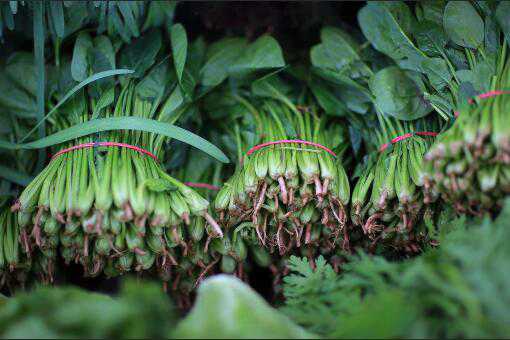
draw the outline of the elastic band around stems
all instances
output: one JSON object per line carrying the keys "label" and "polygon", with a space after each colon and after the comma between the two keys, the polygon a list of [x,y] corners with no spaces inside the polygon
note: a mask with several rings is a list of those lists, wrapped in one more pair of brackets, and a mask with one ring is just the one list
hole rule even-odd
{"label": "elastic band around stems", "polygon": [[185,182],[184,184],[187,186],[195,188],[205,188],[205,189],[217,191],[220,190],[220,187],[206,183],[192,182]]}
{"label": "elastic band around stems", "polygon": [[245,154],[249,156],[256,151],[264,148],[268,146],[282,144],[301,144],[313,146],[321,149],[325,151],[331,155],[335,157],[337,156],[332,150],[320,144],[308,141],[302,140],[279,140],[277,141],[273,141],[260,144],[253,147]]}
{"label": "elastic band around stems", "polygon": [[434,132],[424,131],[420,131],[422,132],[407,133],[403,135],[398,136],[394,138],[388,143],[383,144],[379,149],[379,152],[383,152],[385,150],[391,145],[406,139],[410,138],[415,135],[422,136],[427,136],[434,137],[438,135],[438,133]]}
{"label": "elastic band around stems", "polygon": [[[476,97],[480,99],[483,99],[493,97],[504,94],[510,94],[510,91],[496,90],[492,91],[491,91],[477,95]],[[473,104],[475,102],[474,101],[471,97],[468,101],[469,104]],[[459,113],[458,111],[454,111],[454,115],[456,119],[459,115]]]}
{"label": "elastic band around stems", "polygon": [[69,152],[77,150],[86,148],[105,147],[120,147],[130,149],[139,152],[148,156],[152,158],[156,161],[159,159],[152,153],[139,147],[123,143],[113,142],[92,142],[90,143],[85,143],[73,146],[59,151],[52,156],[52,160],[61,155]]}

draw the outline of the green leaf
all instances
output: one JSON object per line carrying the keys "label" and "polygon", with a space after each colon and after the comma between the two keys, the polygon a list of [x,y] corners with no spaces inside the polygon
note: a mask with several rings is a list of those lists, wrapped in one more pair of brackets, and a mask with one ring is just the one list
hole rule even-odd
{"label": "green leaf", "polygon": [[98,73],[91,76],[81,82],[74,87],[68,92],[64,96],[44,117],[36,125],[21,141],[22,142],[35,132],[43,123],[49,117],[62,105],[78,91],[89,84],[94,82],[100,79],[117,75],[131,74],[135,71],[126,69],[119,69],[117,70],[111,70]]}
{"label": "green leaf", "polygon": [[50,13],[54,28],[56,33],[59,38],[63,38],[65,34],[65,27],[64,12],[63,5],[62,1],[58,1],[54,0],[56,1],[50,1],[49,4]]}
{"label": "green leaf", "polygon": [[482,19],[473,6],[467,1],[450,1],[446,6],[444,11],[443,24],[448,37],[456,44],[467,48],[477,48],[483,43],[484,37],[484,24]]}
{"label": "green leaf", "polygon": [[247,336],[251,338],[311,338],[316,336],[303,330],[278,311],[274,309],[248,286],[236,278],[226,275],[218,275],[207,280],[199,287],[197,299],[193,308],[186,318],[179,323],[174,336],[178,338],[243,338]]}
{"label": "green leaf", "polygon": [[175,139],[188,144],[206,153],[224,163],[230,162],[223,152],[205,139],[179,127],[166,123],[150,119],[132,116],[97,119],[78,124],[66,129],[61,130],[49,136],[32,142],[21,144],[12,143],[0,140],[0,148],[13,149],[36,149],[43,148],[55,145],[78,138],[100,132],[118,130],[140,131],[153,133]]}
{"label": "green leaf", "polygon": [[173,21],[175,9],[178,1],[150,1],[148,11],[142,30],[144,31],[152,27],[158,27],[162,26],[166,22],[170,23]]}
{"label": "green leaf", "polygon": [[137,23],[135,19],[134,12],[135,9],[137,5],[136,2],[124,1],[118,1],[117,4],[122,15],[125,23],[127,25],[131,32],[134,37],[138,37],[139,35],[139,31]]}
{"label": "green leaf", "polygon": [[[45,136],[44,112],[45,108],[45,68],[44,51],[45,37],[44,26],[45,8],[43,2],[36,2],[34,5],[34,16],[33,20],[34,40],[34,48],[35,62],[37,69],[37,121],[38,137],[41,138]],[[36,169],[41,170],[45,159],[45,154],[43,149],[39,153]]]}
{"label": "green leaf", "polygon": [[286,66],[285,65],[281,48],[277,41],[272,37],[267,35],[263,35],[245,49],[239,59],[234,64],[229,67],[229,73],[234,74],[251,72],[262,69],[275,68]]}
{"label": "green leaf", "polygon": [[210,46],[207,54],[206,61],[200,72],[200,80],[203,86],[215,86],[221,83],[228,75],[228,69],[244,51],[247,44],[245,39],[235,38],[225,38],[215,43]]}
{"label": "green leaf", "polygon": [[317,67],[324,67],[340,71],[345,67],[352,64],[355,61],[359,61],[360,57],[358,53],[359,46],[349,35],[339,29],[331,27],[326,27],[321,30],[321,44],[312,48],[311,55],[312,64]]}
{"label": "green leaf", "polygon": [[430,21],[423,21],[416,24],[414,32],[414,36],[417,42],[418,47],[426,54],[431,57],[441,57],[447,43],[448,39],[442,27],[442,26]]}
{"label": "green leaf", "polygon": [[440,93],[450,82],[452,77],[445,60],[441,58],[428,58],[423,60],[421,64],[422,71],[426,73],[430,81],[432,86]]}
{"label": "green leaf", "polygon": [[15,1],[11,0],[10,2],[9,0],[9,4],[11,9],[12,14],[16,14],[18,9],[18,1]]}
{"label": "green leaf", "polygon": [[166,61],[161,63],[152,69],[136,86],[136,92],[138,96],[145,99],[149,99],[153,100],[160,96],[165,90],[168,81],[169,79],[168,64]]}
{"label": "green leaf", "polygon": [[500,2],[496,10],[495,16],[496,16],[497,21],[501,28],[505,36],[506,40],[510,47],[510,2],[506,1],[501,1],[503,2]]}
{"label": "green leaf", "polygon": [[80,32],[77,37],[74,47],[72,60],[71,65],[71,72],[73,79],[79,82],[87,78],[89,70],[89,57],[88,59],[89,52],[93,47],[92,40],[90,36],[87,32]]}
{"label": "green leaf", "polygon": [[397,60],[420,53],[416,48],[410,38],[410,33],[414,24],[412,14],[408,6],[403,2],[394,2],[374,1],[369,3],[358,12],[358,22],[365,36],[377,50]]}
{"label": "green leaf", "polygon": [[384,69],[376,73],[370,82],[370,88],[375,98],[375,106],[384,114],[403,120],[413,120],[427,115],[431,110],[430,106],[423,102],[421,90],[415,79],[411,78],[409,74],[397,67],[392,66]]}
{"label": "green leaf", "polygon": [[183,102],[184,98],[183,98],[181,90],[179,86],[176,86],[175,88],[164,104],[161,110],[160,114],[161,120],[167,122],[170,118],[171,120],[172,115],[175,111]]}
{"label": "green leaf", "polygon": [[159,31],[155,30],[143,35],[142,36],[129,44],[121,51],[120,60],[120,67],[133,70],[136,72],[132,75],[137,78],[142,77],[147,70],[155,63],[155,58],[161,47],[161,35]]}
{"label": "green leaf", "polygon": [[171,44],[174,64],[177,76],[179,83],[181,83],[182,77],[187,56],[187,51],[188,45],[186,32],[184,28],[181,24],[175,24],[170,28]]}
{"label": "green leaf", "polygon": [[149,189],[150,191],[157,192],[162,192],[173,191],[177,190],[177,187],[176,187],[171,183],[167,180],[163,178],[149,178],[151,179],[146,179],[143,183],[143,185]]}
{"label": "green leaf", "polygon": [[113,104],[115,97],[115,89],[116,88],[112,87],[107,90],[103,92],[97,103],[93,113],[91,117],[91,120],[95,119],[100,116],[99,115],[101,111],[102,110]]}

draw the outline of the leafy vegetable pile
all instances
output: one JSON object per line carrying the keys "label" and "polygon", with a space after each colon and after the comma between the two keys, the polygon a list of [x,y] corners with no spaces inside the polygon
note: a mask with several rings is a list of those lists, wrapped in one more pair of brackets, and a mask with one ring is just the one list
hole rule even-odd
{"label": "leafy vegetable pile", "polygon": [[[504,220],[510,209],[510,58],[510,4],[503,1],[370,2],[352,5],[357,15],[308,23],[301,28],[311,34],[297,37],[270,27],[260,32],[244,25],[245,37],[233,26],[218,34],[212,20],[198,23],[210,9],[167,1],[52,2],[12,1],[0,4],[0,264],[0,290],[16,296],[0,303],[1,336],[29,335],[28,330],[55,337],[72,336],[242,337],[247,336],[314,337],[500,337],[508,333],[504,266],[508,256]],[[75,282],[86,285],[132,275],[160,281],[179,309],[191,313],[179,324],[163,298],[151,288],[128,285],[116,299],[72,289],[36,289],[33,294],[19,292],[35,285]],[[250,284],[281,308],[279,313],[271,308],[240,281]],[[95,313],[103,308],[110,311],[106,320],[96,320]],[[146,311],[147,320],[133,319]],[[56,313],[42,313],[42,305]],[[282,312],[306,329],[294,325]]]}
{"label": "leafy vegetable pile", "polygon": [[[269,247],[273,253],[276,249],[281,256],[293,249],[316,243],[326,247],[333,247],[338,239],[342,240],[346,224],[346,210],[350,195],[347,175],[335,153],[331,151],[342,147],[342,137],[337,128],[327,129],[325,125],[326,121],[318,118],[312,108],[305,108],[301,111],[289,102],[287,106],[274,101],[265,100],[256,108],[250,104],[244,104],[253,111],[245,113],[253,116],[243,118],[255,121],[257,134],[253,137],[258,145],[270,144],[244,156],[241,165],[218,193],[215,202],[215,209],[220,213],[220,222],[225,223],[228,228],[244,222],[243,229],[249,228],[256,234],[259,244]],[[270,143],[278,141],[288,141],[275,144]],[[310,146],[304,142],[317,143]],[[326,152],[321,146],[327,148]]]}
{"label": "leafy vegetable pile", "polygon": [[491,337],[504,337],[509,331],[507,319],[509,295],[507,273],[501,270],[510,256],[510,250],[505,241],[508,236],[507,222],[510,211],[510,201],[506,200],[504,209],[499,218],[492,222],[488,219],[470,222],[463,217],[442,225],[441,248],[429,249],[420,257],[399,263],[392,263],[381,257],[369,257],[363,254],[356,255],[349,264],[345,266],[343,274],[338,274],[321,258],[316,261],[316,266],[313,270],[306,259],[292,258],[290,264],[293,273],[285,279],[284,291],[287,299],[282,311],[307,329],[327,337],[382,337],[386,338],[405,337],[464,337],[468,338]]}

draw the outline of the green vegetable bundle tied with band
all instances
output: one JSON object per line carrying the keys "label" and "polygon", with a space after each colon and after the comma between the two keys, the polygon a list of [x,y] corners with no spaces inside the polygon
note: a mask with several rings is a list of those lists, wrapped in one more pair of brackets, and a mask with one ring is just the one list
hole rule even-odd
{"label": "green vegetable bundle tied with band", "polygon": [[497,210],[502,198],[508,191],[508,176],[505,146],[508,137],[507,100],[508,80],[507,51],[510,34],[510,4],[505,1],[486,2],[451,1],[447,2],[422,2],[411,5],[403,2],[370,2],[358,13],[358,20],[363,33],[375,49],[389,57],[401,68],[412,72],[422,83],[420,90],[421,100],[452,126],[448,131],[440,135],[426,158],[425,197],[426,203],[433,201],[439,196],[456,206],[458,211],[477,214],[486,210]]}
{"label": "green vegetable bundle tied with band", "polygon": [[419,251],[422,244],[427,240],[427,227],[433,228],[435,212],[438,205],[431,202],[424,204],[424,183],[423,160],[425,154],[432,144],[437,126],[424,120],[403,123],[389,118],[380,117],[380,133],[378,133],[379,149],[370,153],[366,161],[360,165],[356,174],[357,180],[351,200],[351,219],[354,225],[361,227],[364,234],[374,241],[373,245],[380,241],[390,243],[392,247],[413,253]]}
{"label": "green vegetable bundle tied with band", "polygon": [[457,119],[451,128],[440,136],[434,146],[427,155],[427,185],[431,191],[440,192],[444,199],[453,204],[458,212],[462,213],[479,214],[485,211],[496,211],[501,208],[504,197],[510,193],[510,115],[508,111],[510,107],[510,63],[507,59],[504,69],[499,74],[495,89],[476,98],[459,110]]}
{"label": "green vegetable bundle tied with band", "polygon": [[341,126],[337,125],[326,125],[326,119],[318,118],[315,106],[297,107],[289,100],[256,99],[251,103],[241,97],[240,100],[245,109],[244,120],[253,122],[255,127],[255,137],[249,142],[245,140],[244,149],[239,125],[234,124],[233,134],[238,143],[238,150],[244,150],[245,154],[235,173],[218,193],[214,205],[220,217],[220,222],[230,228],[237,226],[242,222],[250,224],[251,233],[246,231],[239,235],[257,235],[258,243],[269,248],[271,252],[277,250],[281,256],[296,248],[312,246],[320,244],[332,248],[342,240],[347,244],[348,239],[343,237],[346,230],[347,211],[350,195],[349,183],[339,155],[334,152],[342,149],[343,136]]}
{"label": "green vegetable bundle tied with band", "polygon": [[[126,130],[103,131],[94,135],[86,135],[60,145],[53,150],[54,156],[49,163],[24,190],[13,207],[17,214],[22,249],[31,256],[40,253],[52,262],[59,253],[68,263],[74,261],[82,264],[87,275],[96,275],[102,272],[112,276],[128,271],[159,271],[165,279],[169,279],[169,273],[182,257],[188,256],[190,247],[205,247],[203,243],[209,238],[221,237],[223,233],[208,211],[209,203],[194,190],[167,174],[156,158],[161,157],[165,137],[150,130],[134,130],[126,123]],[[98,82],[78,91],[69,101],[57,108],[49,119],[51,132],[61,133],[86,123],[92,123],[95,119],[133,117],[173,124],[188,107],[193,88],[186,88],[188,99],[175,102],[175,92],[181,93],[181,86],[175,76],[171,59],[164,58],[156,64],[156,55],[163,53],[159,32],[150,32],[120,51],[120,61],[127,66],[134,65],[135,72],[132,76]],[[76,78],[77,72],[74,53],[71,74]],[[64,73],[69,70],[65,65],[59,70]],[[135,52],[141,54],[134,60]]]}

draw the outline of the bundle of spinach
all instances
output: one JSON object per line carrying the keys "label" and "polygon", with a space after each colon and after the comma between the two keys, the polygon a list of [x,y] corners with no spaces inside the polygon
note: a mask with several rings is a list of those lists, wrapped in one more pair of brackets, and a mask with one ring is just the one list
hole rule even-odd
{"label": "bundle of spinach", "polygon": [[293,273],[284,279],[285,304],[282,311],[306,329],[326,337],[430,338],[434,337],[457,338],[503,337],[509,332],[508,317],[510,296],[507,271],[502,270],[510,258],[510,249],[506,243],[510,230],[506,225],[510,214],[510,201],[506,200],[504,211],[494,222],[488,218],[470,222],[464,217],[454,220],[444,215],[445,223],[441,225],[440,247],[428,250],[419,257],[399,263],[389,262],[380,256],[370,257],[361,253],[344,266],[342,273],[338,274],[321,258],[315,262],[316,266],[313,270],[306,259],[292,258],[290,264]]}
{"label": "bundle of spinach", "polygon": [[431,138],[439,129],[442,122],[435,116],[428,116],[432,107],[419,97],[424,85],[417,73],[394,65],[390,60],[372,50],[368,43],[360,44],[356,38],[337,28],[327,27],[321,31],[321,43],[311,49],[311,62],[315,69],[309,84],[318,101],[330,115],[343,115],[349,120],[353,146],[359,149],[362,139],[367,155],[359,163],[354,175],[356,180],[351,199],[351,221],[371,239],[367,246],[374,250],[380,245],[411,253],[419,251],[423,243],[428,241],[426,220],[433,221],[436,208],[423,203],[424,189],[422,164],[424,155],[431,143]]}
{"label": "bundle of spinach", "polygon": [[343,241],[346,247],[348,241],[345,237],[346,211],[350,195],[348,179],[341,162],[341,151],[345,146],[342,126],[328,125],[312,102],[299,106],[291,96],[281,92],[288,86],[278,77],[274,75],[254,82],[246,94],[226,94],[231,105],[228,109],[231,115],[223,126],[235,152],[240,162],[234,174],[219,191],[215,201],[215,208],[219,214],[219,221],[234,232],[236,242],[245,242],[251,247],[267,247],[271,253],[277,251],[281,257],[301,248],[333,248]]}
{"label": "bundle of spinach", "polygon": [[[188,243],[192,243],[194,248],[205,249],[207,237],[220,237],[223,233],[208,211],[208,202],[192,189],[167,174],[154,157],[159,157],[166,137],[174,137],[197,147],[225,162],[226,157],[216,148],[201,138],[171,125],[191,106],[194,88],[194,62],[186,59],[187,43],[185,30],[179,24],[170,28],[172,57],[157,58],[165,54],[160,31],[151,31],[116,51],[108,36],[98,36],[93,39],[86,32],[78,33],[72,58],[63,58],[59,66],[49,67],[56,79],[50,78],[48,86],[50,93],[48,102],[49,112],[44,118],[50,122],[49,130],[55,134],[31,144],[59,145],[54,147],[54,155],[49,164],[25,189],[13,207],[18,213],[21,245],[27,254],[42,253],[50,265],[57,257],[57,248],[66,262],[75,261],[82,264],[87,275],[96,275],[104,271],[110,277],[130,270],[145,271],[159,271],[165,280],[169,280],[172,269],[183,258],[190,257]],[[117,80],[105,77],[85,88],[80,86],[105,74],[109,75],[122,73],[131,75]],[[96,72],[103,68],[114,69],[117,65],[134,71]],[[206,220],[188,227],[191,223],[190,216],[198,216]],[[207,256],[203,262],[213,261]]]}
{"label": "bundle of spinach", "polygon": [[[451,129],[440,137],[428,156],[427,173],[425,179],[427,201],[434,200],[440,193],[445,200],[455,205],[460,212],[478,213],[482,210],[493,210],[500,206],[502,197],[508,192],[508,158],[505,144],[509,134],[501,108],[505,107],[506,99],[504,94],[507,87],[505,64],[507,59],[505,36],[508,40],[509,5],[505,2],[479,2],[456,1],[452,2],[431,2],[415,4],[411,8],[403,2],[370,2],[360,12],[358,18],[364,34],[376,49],[391,58],[402,68],[418,73],[425,85],[421,92],[422,99],[431,105],[438,114],[445,119],[453,121],[455,116],[463,116],[456,119]],[[474,101],[483,102],[476,106],[471,105]]]}

